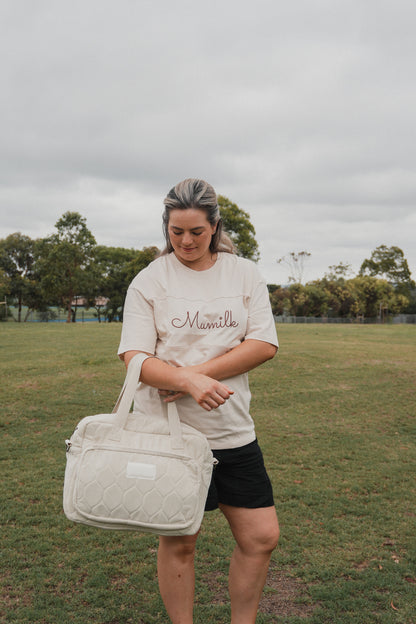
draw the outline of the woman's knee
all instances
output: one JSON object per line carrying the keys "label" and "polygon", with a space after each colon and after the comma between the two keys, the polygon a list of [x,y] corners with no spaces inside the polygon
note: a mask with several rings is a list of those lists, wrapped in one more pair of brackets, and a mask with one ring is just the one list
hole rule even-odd
{"label": "woman's knee", "polygon": [[271,553],[276,547],[279,537],[279,526],[275,508],[273,507],[249,509],[243,508],[238,508],[221,504],[220,507],[227,519],[237,543],[241,550],[251,554],[264,554]]}
{"label": "woman's knee", "polygon": [[280,533],[277,518],[276,521],[272,521],[257,525],[252,527],[250,531],[242,532],[236,535],[236,540],[241,549],[249,554],[271,554],[276,547],[278,543]]}
{"label": "woman's knee", "polygon": [[274,525],[265,527],[260,527],[257,533],[252,538],[252,543],[254,548],[267,553],[271,553],[277,546],[279,538],[280,533],[278,524]]}
{"label": "woman's knee", "polygon": [[271,532],[269,536],[269,545],[272,551],[277,547],[280,535],[280,529],[278,523],[277,523],[273,530]]}
{"label": "woman's knee", "polygon": [[194,557],[197,538],[197,534],[193,536],[160,536],[159,541],[159,554],[162,552],[167,555],[177,559],[189,559]]}

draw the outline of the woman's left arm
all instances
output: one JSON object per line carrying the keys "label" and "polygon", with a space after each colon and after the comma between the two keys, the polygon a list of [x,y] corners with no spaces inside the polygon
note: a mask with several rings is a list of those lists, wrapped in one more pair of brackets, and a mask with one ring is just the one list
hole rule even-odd
{"label": "woman's left arm", "polygon": [[254,339],[247,339],[229,351],[222,355],[197,365],[188,367],[194,371],[206,375],[219,381],[250,371],[266,361],[272,359],[275,355],[278,349],[276,346],[270,343]]}

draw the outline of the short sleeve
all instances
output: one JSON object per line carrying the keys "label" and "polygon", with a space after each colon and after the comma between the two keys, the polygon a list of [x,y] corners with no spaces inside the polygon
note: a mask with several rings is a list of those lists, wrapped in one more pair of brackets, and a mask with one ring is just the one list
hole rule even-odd
{"label": "short sleeve", "polygon": [[275,323],[271,308],[269,293],[265,282],[260,278],[257,282],[249,299],[247,329],[245,339],[255,339],[270,343],[278,347],[278,342]]}
{"label": "short sleeve", "polygon": [[157,332],[155,324],[153,306],[138,289],[131,285],[127,292],[124,309],[122,333],[118,352],[118,356],[130,350],[145,351],[143,352],[154,354],[157,340]]}

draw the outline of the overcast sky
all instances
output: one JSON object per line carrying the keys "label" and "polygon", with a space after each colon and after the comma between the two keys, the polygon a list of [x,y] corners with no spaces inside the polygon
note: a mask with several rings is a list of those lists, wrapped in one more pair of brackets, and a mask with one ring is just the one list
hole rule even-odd
{"label": "overcast sky", "polygon": [[415,113],[416,3],[412,0],[204,0],[0,0],[0,216],[0,239],[17,230],[34,238],[51,234],[59,217],[68,210],[81,212],[99,244],[138,248],[162,244],[161,219],[163,197],[176,182],[188,177],[202,177],[250,214],[261,253],[260,268],[269,283],[287,283],[288,269],[276,259],[303,250],[312,253],[305,266],[305,280],[321,278],[331,264],[350,263],[354,272],[379,244],[401,247],[416,278],[416,162]]}

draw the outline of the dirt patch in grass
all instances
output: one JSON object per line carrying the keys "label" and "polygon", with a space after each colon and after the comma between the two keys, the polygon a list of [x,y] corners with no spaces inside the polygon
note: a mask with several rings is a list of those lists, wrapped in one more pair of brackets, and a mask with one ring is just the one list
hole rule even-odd
{"label": "dirt patch in grass", "polygon": [[[313,612],[316,605],[311,606],[306,584],[298,578],[287,576],[279,570],[277,564],[271,564],[268,574],[265,586],[259,607],[259,612],[264,614],[285,617],[296,616],[302,618],[308,618]],[[227,582],[224,578],[219,579],[213,574],[208,575],[204,575],[204,581],[208,586],[215,596],[212,603],[221,605],[229,603],[229,597],[227,587]]]}
{"label": "dirt patch in grass", "polygon": [[28,380],[26,380],[21,383],[16,385],[17,390],[18,389],[27,390],[39,390],[40,385],[38,381]]}
{"label": "dirt patch in grass", "polygon": [[[18,607],[26,607],[31,606],[31,597],[26,593],[21,593],[19,589],[11,584],[4,584],[4,585],[0,592],[0,620],[7,615],[7,613],[13,610]],[[1,578],[0,581],[4,581]]]}
{"label": "dirt patch in grass", "polygon": [[288,576],[278,570],[277,565],[272,565],[269,570],[268,576],[262,598],[260,602],[259,611],[265,614],[283,616],[294,616],[308,618],[314,610],[315,606],[311,604],[306,584],[298,578]]}

